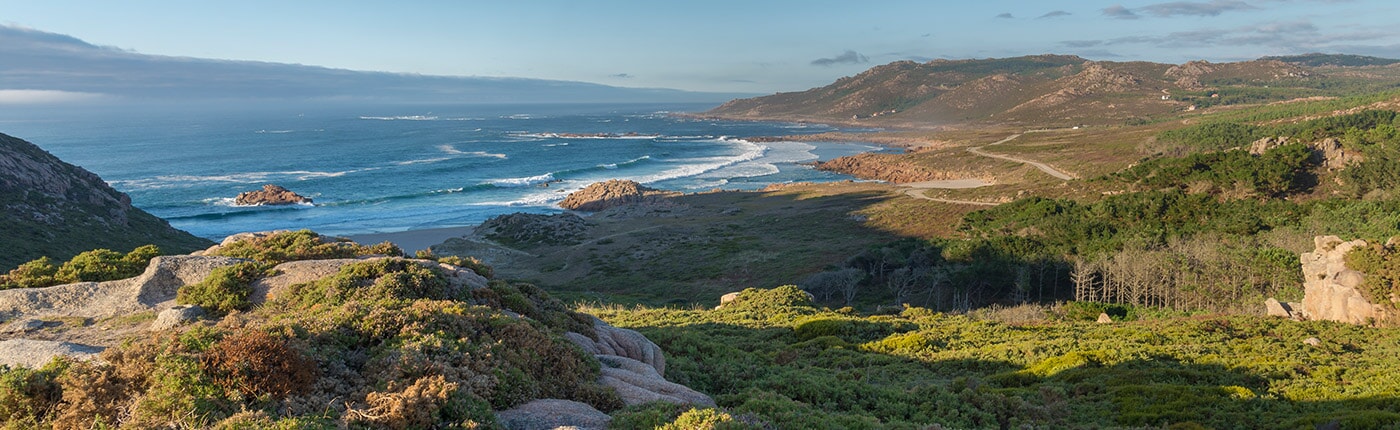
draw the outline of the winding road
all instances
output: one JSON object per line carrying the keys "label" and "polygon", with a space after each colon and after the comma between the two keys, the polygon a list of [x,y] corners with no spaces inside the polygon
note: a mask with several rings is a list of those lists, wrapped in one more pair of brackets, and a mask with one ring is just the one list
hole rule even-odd
{"label": "winding road", "polygon": [[[906,187],[905,194],[915,198],[946,203],[988,206],[995,206],[1001,203],[997,203],[963,200],[957,200],[929,197],[923,193],[929,189],[963,189],[992,185],[979,179],[963,179],[961,180],[952,180],[930,181],[902,184],[901,187]],[[1041,162],[1003,155],[984,152],[983,148],[1001,144],[1015,139],[1026,133],[1050,131],[1046,129],[1030,130],[1020,133],[1013,134],[998,141],[985,145],[967,148],[967,152],[980,156],[1005,160],[1030,165],[1045,173],[1062,180],[1070,180],[1077,179],[1077,176],[1061,171]]]}
{"label": "winding road", "polygon": [[[990,144],[977,147],[968,147],[967,151],[976,155],[1021,163],[1030,165],[1054,177],[1064,180],[1071,180],[1076,179],[1078,177],[1058,170],[1046,164],[1030,160],[997,154],[988,153],[982,150],[984,148],[1004,143],[1015,139],[1023,135],[1024,133],[1016,133],[996,142]],[[1025,133],[1050,131],[1048,130],[1030,130]]]}

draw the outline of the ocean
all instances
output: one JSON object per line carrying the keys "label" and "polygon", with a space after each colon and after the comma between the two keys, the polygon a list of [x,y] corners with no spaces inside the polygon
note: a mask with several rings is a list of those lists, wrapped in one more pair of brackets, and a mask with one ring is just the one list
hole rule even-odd
{"label": "ocean", "polygon": [[[236,232],[308,228],[324,234],[347,235],[472,225],[496,215],[514,212],[552,213],[562,211],[555,205],[571,192],[606,179],[631,179],[655,188],[687,192],[758,189],[774,183],[839,181],[851,177],[817,170],[800,163],[883,149],[859,142],[752,142],[747,137],[817,133],[841,129],[823,124],[729,121],[688,118],[672,113],[704,111],[712,105],[477,105],[424,107],[396,105],[369,107],[270,108],[220,111],[216,109],[141,111],[48,110],[0,111],[0,131],[32,142],[64,160],[94,172],[131,197],[133,204],[195,235],[216,240]],[[232,202],[237,193],[259,189],[264,184],[277,184],[315,200],[313,205],[239,207]]]}

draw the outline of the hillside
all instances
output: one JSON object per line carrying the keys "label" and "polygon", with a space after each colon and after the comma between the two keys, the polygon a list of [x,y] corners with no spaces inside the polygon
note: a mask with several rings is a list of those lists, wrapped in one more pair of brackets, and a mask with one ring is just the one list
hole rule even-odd
{"label": "hillside", "polygon": [[0,134],[0,207],[4,207],[0,219],[0,270],[7,271],[23,262],[44,256],[64,260],[89,249],[102,248],[125,250],[152,243],[168,253],[188,252],[210,245],[208,241],[173,228],[166,222],[132,205],[128,196],[111,188],[98,175],[62,161],[33,144],[11,136]]}
{"label": "hillside", "polygon": [[937,60],[925,63],[902,61],[879,66],[820,88],[731,101],[702,115],[726,118],[813,121],[900,127],[924,127],[959,124],[1027,126],[1117,125],[1164,117],[1211,106],[1278,101],[1302,97],[1343,95],[1361,88],[1378,89],[1400,86],[1400,76],[1394,71],[1374,71],[1364,80],[1347,73],[1325,74],[1318,66],[1381,65],[1384,59],[1310,56],[1270,58],[1234,63],[1190,62],[1178,65],[1143,62],[1096,62],[1074,56],[1039,55],[1001,59]]}

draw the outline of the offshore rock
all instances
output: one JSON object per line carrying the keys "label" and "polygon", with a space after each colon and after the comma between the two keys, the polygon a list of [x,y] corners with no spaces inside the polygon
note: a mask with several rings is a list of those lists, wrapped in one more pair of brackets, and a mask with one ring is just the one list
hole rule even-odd
{"label": "offshore rock", "polygon": [[267,184],[260,190],[240,193],[235,199],[235,204],[249,206],[272,205],[307,204],[313,203],[312,199],[297,194],[280,186],[271,184]]}

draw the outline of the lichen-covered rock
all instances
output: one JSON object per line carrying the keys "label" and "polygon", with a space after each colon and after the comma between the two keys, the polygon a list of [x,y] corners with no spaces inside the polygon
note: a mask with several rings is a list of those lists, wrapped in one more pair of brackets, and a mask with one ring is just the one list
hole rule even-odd
{"label": "lichen-covered rock", "polygon": [[610,416],[584,403],[574,401],[557,399],[538,399],[513,408],[497,412],[496,419],[500,425],[509,430],[550,430],[562,428],[585,430],[599,430],[606,429],[612,419]]}
{"label": "lichen-covered rock", "polygon": [[608,355],[625,357],[645,363],[653,367],[660,376],[665,374],[665,358],[661,348],[641,334],[633,330],[612,326],[594,317],[593,322],[593,327],[597,336],[597,341],[576,333],[571,333],[568,338],[589,353],[597,355]]}
{"label": "lichen-covered rock", "polygon": [[235,204],[249,206],[270,205],[309,204],[313,203],[312,199],[300,195],[280,186],[271,184],[266,184],[261,190],[245,192],[238,194],[235,199]]}
{"label": "lichen-covered rock", "polygon": [[637,182],[629,180],[615,180],[593,183],[581,190],[569,194],[558,206],[572,210],[594,212],[624,205],[658,201],[661,197],[676,194],[643,186]]}
{"label": "lichen-covered rock", "polygon": [[206,314],[202,307],[194,305],[180,305],[171,307],[159,313],[148,329],[151,331],[161,331],[181,326],[197,320]]}

